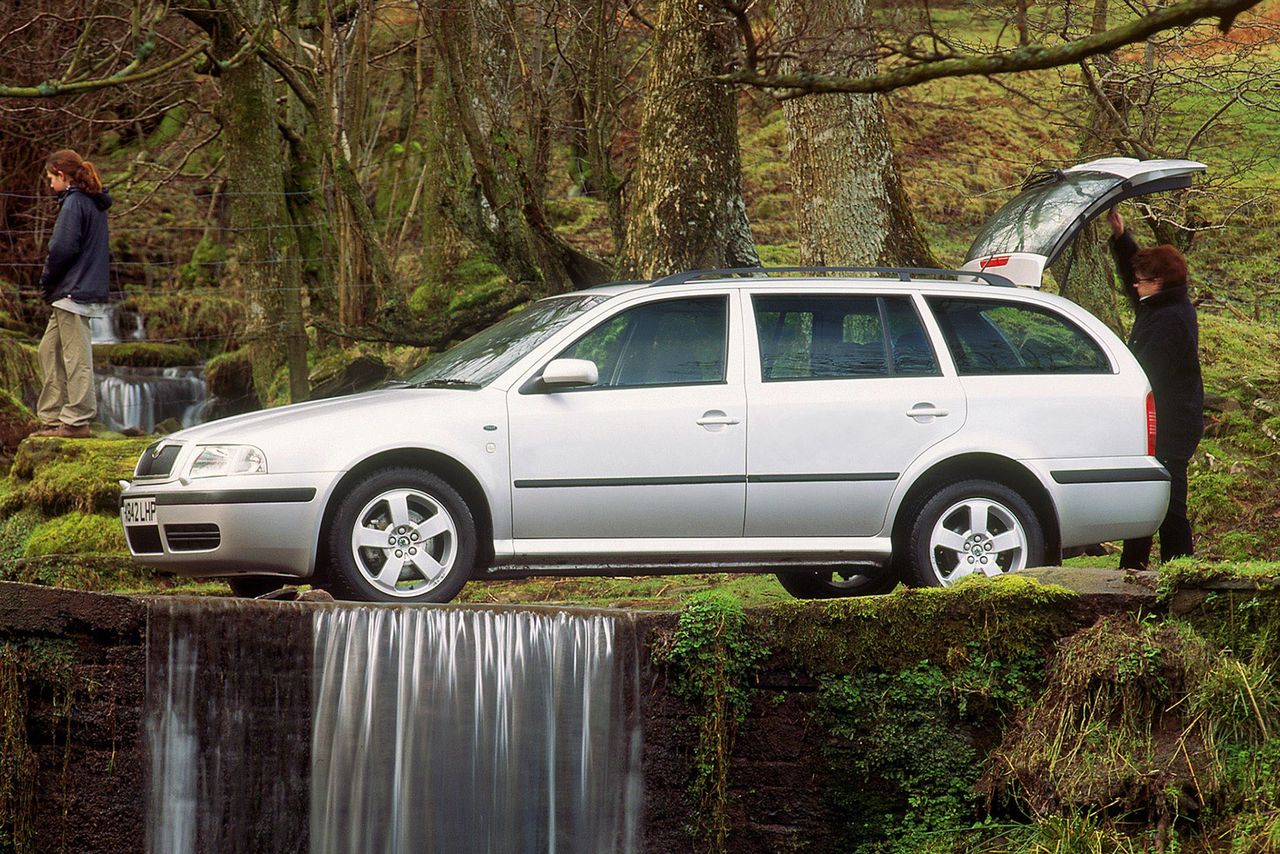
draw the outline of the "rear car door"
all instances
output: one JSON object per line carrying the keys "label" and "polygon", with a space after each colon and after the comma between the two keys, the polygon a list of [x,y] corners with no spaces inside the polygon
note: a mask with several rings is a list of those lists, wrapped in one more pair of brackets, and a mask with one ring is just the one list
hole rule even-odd
{"label": "rear car door", "polygon": [[751,426],[747,443],[747,537],[873,536],[881,530],[898,477],[921,452],[958,430],[966,418],[966,401],[956,378],[944,376],[910,294],[851,293],[848,289],[801,292],[791,289],[758,291],[750,295],[751,327],[747,337],[747,398]]}
{"label": "rear car door", "polygon": [[1141,161],[1131,158],[1116,157],[1099,159],[1063,170],[1054,170],[1030,177],[1022,191],[989,219],[969,249],[962,270],[997,273],[1022,286],[1040,287],[1044,268],[1055,261],[1087,223],[1126,199],[1190,186],[1192,175],[1207,168],[1196,161],[1166,159]]}
{"label": "rear car door", "polygon": [[742,376],[740,323],[731,323],[738,295],[729,290],[646,300],[609,316],[555,357],[591,360],[598,367],[598,383],[582,388],[547,388],[535,378],[509,392],[513,518],[516,539],[572,539],[742,536],[745,492],[746,407]]}

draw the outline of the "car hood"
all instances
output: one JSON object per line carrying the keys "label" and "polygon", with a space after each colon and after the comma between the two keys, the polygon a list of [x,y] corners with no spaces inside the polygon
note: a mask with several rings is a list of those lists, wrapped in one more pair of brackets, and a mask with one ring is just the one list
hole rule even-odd
{"label": "car hood", "polygon": [[997,273],[1022,286],[1040,287],[1044,268],[1053,263],[1087,223],[1125,199],[1188,187],[1194,173],[1205,170],[1205,165],[1194,161],[1165,159],[1141,161],[1133,158],[1113,157],[1086,162],[1065,170],[1054,170],[1031,177],[1020,192],[988,220],[968,251],[962,270]]}
{"label": "car hood", "polygon": [[301,470],[327,470],[345,463],[360,450],[374,448],[382,444],[429,445],[432,433],[468,425],[480,419],[493,424],[504,410],[502,392],[489,390],[419,389],[396,387],[329,399],[295,404],[217,420],[174,433],[169,439],[194,444],[250,444],[265,450],[272,469]]}

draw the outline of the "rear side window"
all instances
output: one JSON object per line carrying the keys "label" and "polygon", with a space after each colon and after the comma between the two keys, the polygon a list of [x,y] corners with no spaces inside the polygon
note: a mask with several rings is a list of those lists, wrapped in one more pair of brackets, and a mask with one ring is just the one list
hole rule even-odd
{"label": "rear side window", "polygon": [[715,296],[647,303],[620,313],[602,323],[561,353],[559,357],[591,360],[597,365],[600,380],[593,388],[719,383],[724,381],[727,343],[727,302],[724,296]]}
{"label": "rear side window", "polygon": [[908,298],[882,298],[868,296],[812,295],[760,295],[752,297],[761,357],[761,376],[764,381],[815,379],[842,379],[896,375],[927,375],[937,373],[936,361],[915,311]]}
{"label": "rear side window", "polygon": [[1110,362],[1094,339],[1072,321],[1048,309],[1023,303],[938,297],[928,297],[927,302],[933,312],[961,375],[1022,374],[1091,374],[1112,372]]}

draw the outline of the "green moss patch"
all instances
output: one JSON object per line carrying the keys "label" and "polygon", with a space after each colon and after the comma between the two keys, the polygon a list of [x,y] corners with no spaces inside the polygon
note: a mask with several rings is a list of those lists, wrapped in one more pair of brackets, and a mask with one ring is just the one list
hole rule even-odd
{"label": "green moss patch", "polygon": [[95,361],[102,364],[124,367],[142,367],[165,368],[198,365],[202,360],[200,354],[193,348],[188,345],[145,342],[124,343],[94,346]]}
{"label": "green moss patch", "polygon": [[200,292],[173,291],[132,295],[122,304],[123,308],[140,314],[144,317],[148,337],[154,340],[190,340],[203,355],[208,356],[238,348],[240,344],[238,333],[245,328],[246,315],[243,301],[234,297]]}
{"label": "green moss patch", "polygon": [[41,386],[36,345],[4,336],[0,336],[0,390],[4,390],[17,399],[32,399],[37,395]]}
{"label": "green moss patch", "polygon": [[34,414],[16,396],[0,388],[0,449],[16,449],[17,445],[34,429],[38,426]]}
{"label": "green moss patch", "polygon": [[750,612],[756,633],[769,638],[781,657],[778,665],[792,665],[812,672],[847,674],[872,669],[897,672],[923,661],[944,662],[974,642],[998,658],[1044,649],[1078,627],[1069,613],[1077,595],[1067,589],[1016,576],[1006,576],[992,579],[974,578],[949,588],[901,590],[892,595],[814,603],[783,604],[769,610]]}
{"label": "green moss patch", "polygon": [[205,376],[208,393],[212,396],[226,400],[239,400],[252,396],[256,397],[253,384],[251,355],[248,348],[244,347],[212,358],[205,364]]}
{"label": "green moss patch", "polygon": [[112,553],[119,554],[128,552],[120,520],[115,515],[91,514],[74,512],[50,520],[41,524],[32,531],[24,550],[24,557],[42,557],[52,555],[71,555]]}
{"label": "green moss patch", "polygon": [[152,440],[146,437],[137,438],[89,439],[72,440],[35,437],[26,439],[19,447],[10,473],[11,488],[0,503],[0,512],[11,513],[23,507],[37,508],[51,516],[75,510],[85,513],[114,512],[118,506],[120,493],[119,480],[130,478],[139,456]]}

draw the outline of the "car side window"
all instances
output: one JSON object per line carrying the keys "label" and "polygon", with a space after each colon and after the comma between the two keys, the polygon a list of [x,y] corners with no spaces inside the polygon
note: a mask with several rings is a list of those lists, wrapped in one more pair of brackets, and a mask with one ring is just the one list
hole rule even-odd
{"label": "car side window", "polygon": [[907,298],[820,295],[760,295],[752,297],[761,357],[761,376],[764,381],[882,377],[892,374],[936,374],[936,360],[914,309]]}
{"label": "car side window", "polygon": [[607,388],[715,383],[724,382],[727,346],[727,300],[723,295],[652,302],[626,310],[606,320],[559,354],[557,358],[586,359],[596,363],[600,380],[593,388]]}
{"label": "car side window", "polygon": [[1072,321],[1049,309],[1024,303],[928,296],[927,301],[936,318],[961,375],[1073,373],[1078,374],[1110,373],[1112,369],[1108,358],[1093,338]]}

